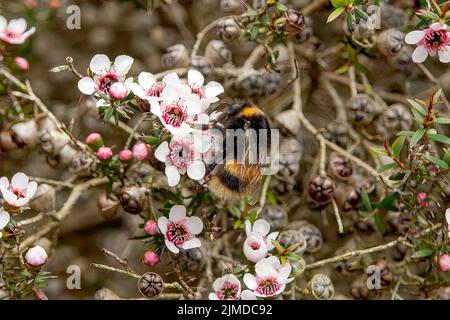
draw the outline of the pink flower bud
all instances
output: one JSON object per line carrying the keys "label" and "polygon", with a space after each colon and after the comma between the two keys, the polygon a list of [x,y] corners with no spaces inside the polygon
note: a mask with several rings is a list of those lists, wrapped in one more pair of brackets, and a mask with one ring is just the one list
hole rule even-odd
{"label": "pink flower bud", "polygon": [[97,151],[97,153],[96,153],[99,159],[103,160],[107,160],[111,158],[113,154],[111,148],[107,147],[100,147]]}
{"label": "pink flower bud", "polygon": [[131,150],[126,149],[119,152],[119,160],[122,161],[129,161],[132,157],[133,155]]}
{"label": "pink flower bud", "polygon": [[153,251],[148,251],[144,253],[144,257],[143,260],[144,264],[145,264],[152,267],[156,265],[159,261],[159,256]]}
{"label": "pink flower bud", "polygon": [[126,86],[123,83],[117,82],[110,87],[109,93],[112,98],[116,100],[121,100],[125,98],[128,94],[128,90]]}
{"label": "pink flower bud", "polygon": [[104,144],[102,136],[98,133],[90,133],[86,139],[86,143],[95,151],[96,151]]}
{"label": "pink flower bud", "polygon": [[157,222],[153,220],[149,220],[145,223],[144,228],[145,232],[146,232],[151,235],[153,235],[157,234],[159,229],[158,228]]}
{"label": "pink flower bud", "polygon": [[441,255],[439,259],[439,265],[440,269],[444,272],[446,272],[450,270],[450,255],[446,253],[442,255]]}
{"label": "pink flower bud", "polygon": [[33,267],[38,267],[44,265],[47,260],[48,256],[45,250],[45,249],[38,245],[36,245],[36,246],[28,250],[25,256],[25,262],[29,265]]}
{"label": "pink flower bud", "polygon": [[26,58],[21,57],[17,56],[19,57],[15,57],[14,60],[16,64],[20,69],[25,71],[29,70],[30,66],[29,63]]}
{"label": "pink flower bud", "polygon": [[427,200],[427,194],[424,192],[422,192],[418,194],[417,197],[418,204],[423,207],[427,207],[429,204],[429,202]]}
{"label": "pink flower bud", "polygon": [[137,160],[141,161],[146,159],[148,155],[148,148],[146,144],[144,143],[138,143],[133,146],[133,157]]}

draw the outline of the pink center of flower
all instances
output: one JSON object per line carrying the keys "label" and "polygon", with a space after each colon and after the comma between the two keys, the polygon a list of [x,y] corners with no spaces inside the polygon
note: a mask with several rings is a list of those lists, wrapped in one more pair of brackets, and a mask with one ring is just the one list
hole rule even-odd
{"label": "pink center of flower", "polygon": [[194,157],[194,151],[191,146],[187,141],[177,141],[171,142],[170,151],[168,157],[171,163],[178,168],[186,168],[190,164]]}
{"label": "pink center of flower", "polygon": [[152,87],[147,90],[147,95],[151,97],[160,97],[162,92],[164,88],[164,84],[161,82],[156,82]]}
{"label": "pink center of flower", "polygon": [[272,277],[266,277],[264,278],[258,278],[257,281],[257,287],[255,291],[259,294],[267,296],[273,296],[281,287],[280,283],[278,282],[276,278]]}
{"label": "pink center of flower", "polygon": [[10,39],[13,39],[18,38],[22,35],[20,33],[14,32],[7,29],[5,32],[6,37]]}
{"label": "pink center of flower", "polygon": [[11,187],[11,189],[10,189],[13,194],[16,195],[17,199],[24,198],[25,198],[25,194],[22,190],[15,188]]}
{"label": "pink center of flower", "polygon": [[234,284],[227,281],[225,281],[223,285],[222,289],[216,292],[217,296],[220,300],[228,300],[228,299],[232,300],[236,300],[239,298],[238,295],[239,288],[237,284]]}
{"label": "pink center of flower", "polygon": [[173,243],[177,246],[182,246],[183,243],[189,238],[189,234],[183,225],[175,223],[172,223],[168,225],[168,230],[167,228],[166,236],[169,241]]}
{"label": "pink center of flower", "polygon": [[197,95],[201,99],[205,98],[205,91],[203,87],[199,86],[195,86],[191,85],[190,88],[191,86],[192,93]]}
{"label": "pink center of flower", "polygon": [[425,35],[423,39],[421,40],[420,44],[424,45],[426,49],[431,53],[429,54],[434,54],[438,51],[444,49],[446,46],[450,41],[449,37],[448,36],[447,31],[443,30],[437,30],[427,29],[429,30],[425,30]]}
{"label": "pink center of flower", "polygon": [[254,250],[259,250],[260,248],[260,243],[256,242],[252,242],[250,245],[250,247]]}
{"label": "pink center of flower", "polygon": [[177,128],[181,126],[187,119],[187,115],[185,106],[180,103],[175,103],[169,105],[164,108],[164,111],[162,117],[166,124],[172,125],[173,127]]}
{"label": "pink center of flower", "polygon": [[98,89],[103,92],[103,93],[108,94],[110,89],[113,84],[119,82],[119,78],[115,73],[111,72],[107,72],[107,73],[99,77],[97,81],[98,81]]}

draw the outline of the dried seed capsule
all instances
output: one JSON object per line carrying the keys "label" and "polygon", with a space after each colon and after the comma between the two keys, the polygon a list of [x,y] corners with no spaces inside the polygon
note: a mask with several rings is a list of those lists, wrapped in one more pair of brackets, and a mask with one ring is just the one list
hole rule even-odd
{"label": "dried seed capsule", "polygon": [[335,152],[331,153],[330,158],[328,169],[328,174],[333,178],[337,179],[348,180],[353,173],[353,168],[352,163],[349,159],[342,155]]}
{"label": "dried seed capsule", "polygon": [[368,235],[372,234],[375,230],[370,222],[368,220],[367,222],[359,220],[355,222],[355,228],[360,232],[364,234]]}
{"label": "dried seed capsule", "polygon": [[39,138],[41,149],[46,153],[50,155],[55,156],[59,154],[63,147],[67,145],[70,139],[67,135],[63,133],[58,130],[54,130],[44,129],[39,134]]}
{"label": "dried seed capsule", "polygon": [[0,150],[6,151],[11,150],[18,148],[18,147],[14,142],[12,138],[11,133],[9,129],[4,129],[0,131]]}
{"label": "dried seed capsule", "polygon": [[171,68],[186,67],[189,65],[190,57],[189,59],[189,54],[186,47],[182,44],[177,44],[167,48],[167,53],[165,53],[162,57],[162,64],[167,68]]}
{"label": "dried seed capsule", "polygon": [[302,234],[305,239],[307,244],[306,251],[309,253],[313,253],[317,252],[321,249],[323,241],[323,237],[321,231],[314,225],[310,223],[306,223],[301,225],[298,229]]}
{"label": "dried seed capsule", "polygon": [[262,79],[264,84],[262,88],[263,88],[263,95],[268,96],[273,94],[279,90],[281,82],[281,77],[279,73],[277,72],[266,72],[262,74]]}
{"label": "dried seed capsule", "polygon": [[364,176],[355,175],[352,180],[352,185],[360,197],[363,192],[367,192],[368,194],[372,194],[375,190],[376,186],[372,179]]}
{"label": "dried seed capsule", "polygon": [[133,214],[137,214],[142,211],[145,205],[146,194],[145,193],[145,188],[141,187],[134,186],[130,186],[123,189],[118,196],[120,202],[122,206],[125,211]]}
{"label": "dried seed capsule", "polygon": [[245,73],[236,80],[237,89],[242,93],[245,93],[246,96],[253,96],[251,97],[262,96],[264,93],[264,79],[258,71],[252,69]]}
{"label": "dried seed capsule", "polygon": [[375,290],[367,288],[367,285],[365,281],[357,280],[352,284],[350,291],[350,295],[355,299],[362,300],[369,300],[374,299],[377,295],[377,290]]}
{"label": "dried seed capsule", "polygon": [[194,57],[193,57],[191,62],[191,66],[196,69],[200,72],[206,77],[207,77],[211,74],[213,70],[213,66],[209,59],[203,56],[196,56]]}
{"label": "dried seed capsule", "polygon": [[307,188],[310,199],[310,205],[312,208],[319,209],[323,208],[330,203],[334,195],[335,185],[333,180],[327,176],[315,176],[309,183]]}
{"label": "dried seed capsule", "polygon": [[192,248],[194,249],[184,250],[180,250],[180,252],[178,256],[181,266],[185,267],[188,271],[193,272],[198,272],[202,270],[205,264],[205,257],[203,252],[201,248]]}
{"label": "dried seed capsule", "polygon": [[286,230],[281,232],[278,236],[277,240],[281,245],[282,246],[287,249],[289,247],[295,244],[299,243],[299,245],[293,252],[297,254],[300,254],[304,252],[307,246],[307,243],[302,233],[298,230],[292,230],[294,229],[290,230]]}
{"label": "dried seed capsule", "polygon": [[327,124],[326,130],[327,130],[324,134],[325,137],[329,140],[340,146],[345,148],[347,146],[349,139],[348,135],[348,131],[345,126],[341,123],[335,123],[333,122],[328,125]]}
{"label": "dried seed capsule", "polygon": [[138,288],[141,294],[146,297],[148,298],[152,298],[156,297],[162,293],[164,289],[164,283],[162,279],[158,274],[152,272],[148,272],[144,274],[143,274],[139,280],[138,283]]}
{"label": "dried seed capsule", "polygon": [[45,212],[43,213],[51,212],[55,210],[55,201],[56,195],[54,187],[44,183],[45,184],[39,184],[36,192],[34,196],[29,203],[30,208],[38,212]]}
{"label": "dried seed capsule", "polygon": [[15,124],[10,128],[11,133],[11,137],[14,142],[19,148],[23,148],[27,147],[32,148],[36,145],[36,142],[38,134],[37,122],[33,119],[33,120],[26,121]]}
{"label": "dried seed capsule", "polygon": [[230,49],[226,46],[224,42],[220,40],[211,40],[208,44],[205,50],[205,54],[206,58],[210,60],[212,62],[214,66],[218,66],[219,67],[231,61],[232,57],[232,54]]}
{"label": "dried seed capsule", "polygon": [[94,161],[87,153],[83,152],[79,152],[73,159],[70,164],[69,167],[69,171],[75,173],[80,176],[89,176],[91,171],[91,167]]}
{"label": "dried seed capsule", "polygon": [[228,13],[232,13],[236,14],[242,12],[244,8],[240,0],[220,0],[220,9],[225,12]]}
{"label": "dried seed capsule", "polygon": [[346,185],[340,185],[336,187],[335,196],[336,201],[338,205],[342,210],[346,211],[357,208],[360,202],[360,196],[356,189],[352,186]]}
{"label": "dried seed capsule", "polygon": [[109,220],[116,218],[118,210],[119,202],[116,197],[112,193],[109,197],[105,194],[101,194],[98,198],[97,202],[100,214],[104,219]]}
{"label": "dried seed capsule", "polygon": [[225,42],[230,42],[238,38],[241,30],[233,18],[228,18],[224,20],[218,25],[218,35],[221,40]]}
{"label": "dried seed capsule", "polygon": [[305,19],[302,13],[294,9],[289,9],[284,12],[284,16],[286,20],[286,22],[285,33],[289,35],[295,35],[301,32],[305,26]]}
{"label": "dried seed capsule", "polygon": [[404,130],[410,130],[413,122],[413,120],[408,107],[402,104],[398,103],[390,106],[388,108],[383,114],[382,120],[383,122],[383,127],[387,129],[390,134],[394,134],[398,132]]}
{"label": "dried seed capsule", "polygon": [[278,205],[265,205],[260,215],[260,218],[264,219],[269,222],[271,231],[275,231],[283,228],[287,225],[288,221],[288,215],[286,210],[282,207]]}
{"label": "dried seed capsule", "polygon": [[314,34],[313,27],[313,22],[311,18],[309,17],[304,17],[304,28],[299,33],[295,34],[294,39],[295,42],[298,43],[302,43],[306,41],[311,38]]}
{"label": "dried seed capsule", "polygon": [[309,285],[311,292],[314,297],[315,298],[319,300],[329,300],[334,296],[334,292],[335,292],[334,286],[331,280],[327,275],[323,274],[317,274],[310,280]]}
{"label": "dried seed capsule", "polygon": [[376,110],[375,103],[367,94],[359,94],[354,97],[350,98],[347,104],[347,112],[350,119],[353,123],[360,125],[366,125],[372,123],[373,119],[374,119]]}
{"label": "dried seed capsule", "polygon": [[391,57],[388,57],[387,61],[391,67],[399,71],[409,71],[413,68],[412,67],[414,64],[412,60],[412,56],[413,50],[410,46],[403,46],[399,52],[395,55]]}
{"label": "dried seed capsule", "polygon": [[386,57],[391,57],[399,53],[404,45],[404,34],[400,30],[394,29],[388,29],[382,32],[378,35],[377,46],[378,50]]}

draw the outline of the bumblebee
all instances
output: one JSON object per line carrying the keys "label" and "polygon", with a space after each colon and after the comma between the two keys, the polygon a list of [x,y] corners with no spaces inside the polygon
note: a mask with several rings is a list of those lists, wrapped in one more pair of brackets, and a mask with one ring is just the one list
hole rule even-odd
{"label": "bumblebee", "polygon": [[264,166],[270,154],[270,126],[267,118],[263,111],[253,104],[246,101],[242,102],[225,103],[218,108],[220,114],[210,123],[210,128],[216,129],[221,133],[223,140],[219,145],[220,147],[214,162],[208,166],[209,179],[207,184],[212,193],[219,197],[229,200],[237,200],[248,196],[250,203],[257,199],[260,190]]}

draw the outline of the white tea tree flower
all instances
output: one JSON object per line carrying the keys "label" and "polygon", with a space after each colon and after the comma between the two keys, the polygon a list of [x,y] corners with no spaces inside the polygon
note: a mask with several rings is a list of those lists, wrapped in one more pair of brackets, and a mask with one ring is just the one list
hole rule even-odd
{"label": "white tea tree flower", "polygon": [[164,234],[166,247],[173,253],[178,254],[180,249],[181,248],[186,250],[202,246],[200,240],[196,237],[203,229],[203,221],[198,217],[193,216],[189,217],[186,217],[186,208],[181,205],[174,205],[169,212],[169,217],[160,217],[157,222],[159,230]]}
{"label": "white tea tree flower", "polygon": [[[118,89],[122,89],[125,87],[127,91],[133,80],[132,78],[125,78],[135,60],[131,57],[126,55],[118,55],[112,64],[109,57],[104,54],[96,54],[90,61],[89,69],[93,73],[93,77],[87,76],[79,80],[78,87],[81,92],[86,95],[94,95],[99,98],[97,106],[105,106],[109,105],[110,100],[116,100],[117,96],[115,95],[111,95],[110,89],[114,86]],[[121,94],[120,97],[126,96],[127,94]]]}
{"label": "white tea tree flower", "polygon": [[0,178],[0,191],[3,197],[4,201],[4,205],[7,210],[12,210],[14,211],[28,204],[28,203],[36,192],[37,188],[37,183],[33,181],[30,182],[27,176],[23,173],[19,172],[14,175],[10,183],[7,177]]}
{"label": "white tea tree flower", "polygon": [[255,221],[253,227],[250,221],[246,220],[245,223],[245,228],[247,237],[244,243],[243,248],[244,254],[248,260],[255,263],[267,256],[268,252],[274,248],[272,241],[276,239],[279,233],[280,232],[274,232],[270,233],[270,225],[265,219],[259,219]]}
{"label": "white tea tree flower", "polygon": [[35,32],[36,28],[34,27],[30,28],[27,32],[27,21],[23,18],[13,19],[8,22],[6,18],[0,15],[0,39],[7,43],[12,44],[20,44],[24,43],[27,39],[29,37]]}
{"label": "white tea tree flower", "polygon": [[429,55],[434,57],[437,53],[441,62],[446,63],[450,63],[450,33],[446,24],[442,24],[435,22],[428,28],[424,30],[416,30],[407,34],[404,41],[409,44],[416,44],[417,46],[412,55],[412,60],[416,63],[423,63]]}
{"label": "white tea tree flower", "polygon": [[248,290],[243,290],[241,293],[241,283],[235,275],[231,274],[226,274],[220,278],[216,279],[213,284],[214,292],[209,294],[209,300],[255,300],[257,299],[255,295],[252,291]]}
{"label": "white tea tree flower", "polygon": [[256,276],[249,273],[245,274],[243,280],[247,287],[254,292],[257,297],[264,298],[269,298],[277,296],[284,291],[287,283],[291,282],[294,278],[289,278],[291,271],[291,265],[288,263],[282,265],[277,257],[271,256],[261,260],[256,263],[255,268]]}
{"label": "white tea tree flower", "polygon": [[140,98],[149,102],[150,106],[155,106],[152,108],[157,108],[159,103],[161,100],[161,96],[162,92],[165,87],[164,80],[166,78],[163,78],[163,81],[157,81],[156,77],[152,73],[146,72],[141,72],[138,77],[138,82],[130,84],[130,89],[134,94]]}
{"label": "white tea tree flower", "polygon": [[45,250],[45,249],[38,245],[36,245],[28,250],[25,256],[25,262],[29,265],[33,267],[39,267],[43,265],[44,265],[48,258],[48,256]]}
{"label": "white tea tree flower", "polygon": [[8,224],[10,220],[10,215],[7,211],[2,208],[0,208],[0,238],[1,238],[3,234],[1,230],[3,230]]}
{"label": "white tea tree flower", "polygon": [[176,186],[179,182],[182,175],[187,174],[192,180],[201,180],[205,175],[206,171],[206,167],[202,160],[201,151],[202,153],[201,147],[194,143],[193,133],[185,137],[173,137],[169,144],[167,141],[162,142],[155,151],[155,156],[159,161],[164,162],[166,166],[165,171],[169,186],[172,187]]}

